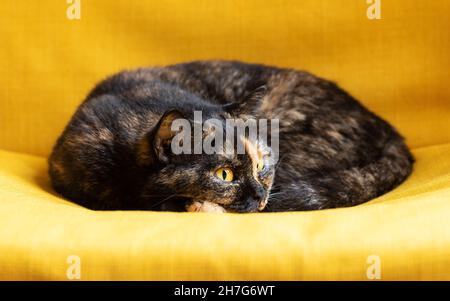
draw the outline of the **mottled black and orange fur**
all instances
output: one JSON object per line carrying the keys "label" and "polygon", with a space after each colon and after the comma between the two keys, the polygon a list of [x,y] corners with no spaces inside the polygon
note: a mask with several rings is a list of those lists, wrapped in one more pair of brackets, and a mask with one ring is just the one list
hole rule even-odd
{"label": "mottled black and orange fur", "polygon": [[[404,181],[411,172],[413,159],[402,138],[392,126],[366,109],[352,97],[333,83],[302,71],[227,61],[199,61],[165,67],[148,68],[122,72],[103,81],[92,91],[78,109],[57,142],[49,161],[51,179],[55,190],[72,201],[92,209],[115,210],[139,209],[144,210],[166,210],[183,211],[192,207],[193,202],[216,204],[218,208],[233,212],[256,212],[264,197],[269,200],[263,211],[287,211],[320,209],[353,206],[367,201],[391,190]],[[172,155],[162,141],[171,137],[164,137],[164,120],[180,115],[190,120],[194,110],[201,110],[205,119],[212,117],[223,119],[231,117],[280,119],[280,162],[256,178],[249,154],[227,159],[217,155]],[[237,178],[236,183],[226,184],[211,180],[211,170],[224,164],[231,166],[236,170]],[[198,206],[191,211],[203,211]]]}

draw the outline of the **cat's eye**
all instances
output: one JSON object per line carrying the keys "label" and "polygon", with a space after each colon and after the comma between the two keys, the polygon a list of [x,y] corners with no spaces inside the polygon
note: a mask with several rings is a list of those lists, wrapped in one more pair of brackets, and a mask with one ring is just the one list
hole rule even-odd
{"label": "cat's eye", "polygon": [[224,181],[229,182],[233,181],[234,177],[233,172],[230,168],[218,168],[215,172],[216,177]]}
{"label": "cat's eye", "polygon": [[265,166],[264,162],[263,160],[259,160],[257,163],[257,166],[256,167],[258,172],[260,172],[264,170]]}

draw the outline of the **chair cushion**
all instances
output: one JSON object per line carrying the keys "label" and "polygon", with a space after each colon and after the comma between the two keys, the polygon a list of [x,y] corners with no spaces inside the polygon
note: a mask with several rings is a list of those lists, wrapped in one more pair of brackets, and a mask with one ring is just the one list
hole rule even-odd
{"label": "chair cushion", "polygon": [[67,270],[70,266],[70,256],[75,255],[80,259],[81,279],[121,280],[126,279],[171,280],[258,280],[365,279],[376,255],[382,279],[450,279],[450,230],[448,218],[450,211],[450,144],[414,149],[417,162],[413,175],[398,188],[371,202],[355,207],[320,211],[287,213],[234,214],[180,213],[131,211],[91,211],[62,199],[53,193],[47,178],[46,158],[4,151],[0,151],[0,268],[0,279],[40,279],[67,280]]}

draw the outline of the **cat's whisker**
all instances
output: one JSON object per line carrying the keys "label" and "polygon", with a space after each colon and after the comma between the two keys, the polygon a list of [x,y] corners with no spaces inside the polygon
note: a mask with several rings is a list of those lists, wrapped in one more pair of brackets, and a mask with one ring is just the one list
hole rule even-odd
{"label": "cat's whisker", "polygon": [[151,206],[150,208],[154,208],[159,206],[161,205],[172,198],[178,196],[178,194],[174,194],[172,195],[171,195],[156,203]]}
{"label": "cat's whisker", "polygon": [[279,193],[269,194],[269,198],[270,198],[277,196],[282,195],[285,193],[280,193],[282,192]]}

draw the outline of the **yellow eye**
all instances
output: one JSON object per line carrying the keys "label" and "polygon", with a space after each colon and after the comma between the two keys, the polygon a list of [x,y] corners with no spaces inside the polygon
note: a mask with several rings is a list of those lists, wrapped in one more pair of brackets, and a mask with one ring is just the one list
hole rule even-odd
{"label": "yellow eye", "polygon": [[215,175],[220,179],[224,181],[229,182],[233,181],[234,177],[233,175],[233,171],[229,168],[220,168],[216,170]]}
{"label": "yellow eye", "polygon": [[256,168],[257,166],[257,171],[260,172],[264,170],[265,164],[264,166],[264,162],[265,161],[262,160],[258,161],[257,165]]}

